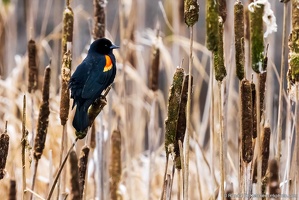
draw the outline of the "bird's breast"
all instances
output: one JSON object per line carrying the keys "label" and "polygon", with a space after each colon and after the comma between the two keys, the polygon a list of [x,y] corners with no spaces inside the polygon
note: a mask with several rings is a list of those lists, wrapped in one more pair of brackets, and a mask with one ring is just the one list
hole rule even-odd
{"label": "bird's breast", "polygon": [[106,72],[112,69],[112,65],[113,66],[111,58],[107,55],[105,55],[105,62],[106,60],[105,64],[106,63],[104,67],[103,72]]}

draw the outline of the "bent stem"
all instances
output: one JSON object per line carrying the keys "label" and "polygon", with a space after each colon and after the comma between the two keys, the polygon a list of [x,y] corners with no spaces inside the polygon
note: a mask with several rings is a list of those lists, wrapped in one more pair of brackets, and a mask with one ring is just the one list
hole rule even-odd
{"label": "bent stem", "polygon": [[48,195],[47,200],[50,200],[56,185],[56,183],[57,183],[61,173],[69,156],[72,150],[79,138],[77,137],[73,143],[65,157],[60,166],[56,176],[51,187],[50,191]]}

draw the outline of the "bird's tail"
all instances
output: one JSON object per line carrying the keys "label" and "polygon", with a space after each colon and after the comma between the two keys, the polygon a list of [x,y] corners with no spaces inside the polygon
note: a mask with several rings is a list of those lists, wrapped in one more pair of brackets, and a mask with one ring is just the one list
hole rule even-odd
{"label": "bird's tail", "polygon": [[88,127],[89,123],[88,115],[86,110],[81,107],[80,109],[78,106],[77,106],[75,114],[73,121],[73,127],[77,130],[75,131],[79,132],[86,131],[84,130]]}

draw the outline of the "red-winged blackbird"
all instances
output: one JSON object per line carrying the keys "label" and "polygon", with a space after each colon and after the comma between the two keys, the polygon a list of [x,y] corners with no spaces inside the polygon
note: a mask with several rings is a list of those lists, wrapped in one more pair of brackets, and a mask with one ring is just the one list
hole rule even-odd
{"label": "red-winged blackbird", "polygon": [[85,131],[89,124],[88,113],[88,109],[91,104],[98,98],[99,98],[103,90],[105,90],[114,80],[116,73],[116,64],[115,57],[112,52],[113,49],[120,48],[117,46],[112,44],[111,41],[105,38],[101,38],[93,42],[91,45],[86,58],[83,61],[77,68],[73,74],[71,78],[69,83],[69,87],[71,91],[71,96],[74,100],[73,109],[76,104],[76,110],[75,115],[73,121],[73,126],[78,132]]}

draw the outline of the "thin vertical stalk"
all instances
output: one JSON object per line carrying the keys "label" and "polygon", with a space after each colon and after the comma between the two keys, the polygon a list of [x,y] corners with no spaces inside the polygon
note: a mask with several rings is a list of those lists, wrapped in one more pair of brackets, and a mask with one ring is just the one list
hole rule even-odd
{"label": "thin vertical stalk", "polygon": [[279,98],[278,111],[277,136],[277,146],[276,159],[278,162],[279,164],[281,154],[281,150],[282,130],[282,126],[283,104],[283,100],[285,73],[285,67],[286,47],[287,37],[286,28],[286,24],[287,18],[286,20],[287,12],[287,3],[284,3],[283,19],[283,23],[282,40],[282,49],[281,58],[280,75],[280,79]]}
{"label": "thin vertical stalk", "polygon": [[25,126],[26,120],[26,95],[24,95],[23,98],[23,110],[22,127],[22,137],[21,141],[22,149],[22,198],[23,200],[25,199],[26,189],[26,158],[25,160],[26,147],[27,139],[26,139],[28,132],[27,134],[26,128],[26,124]]}

